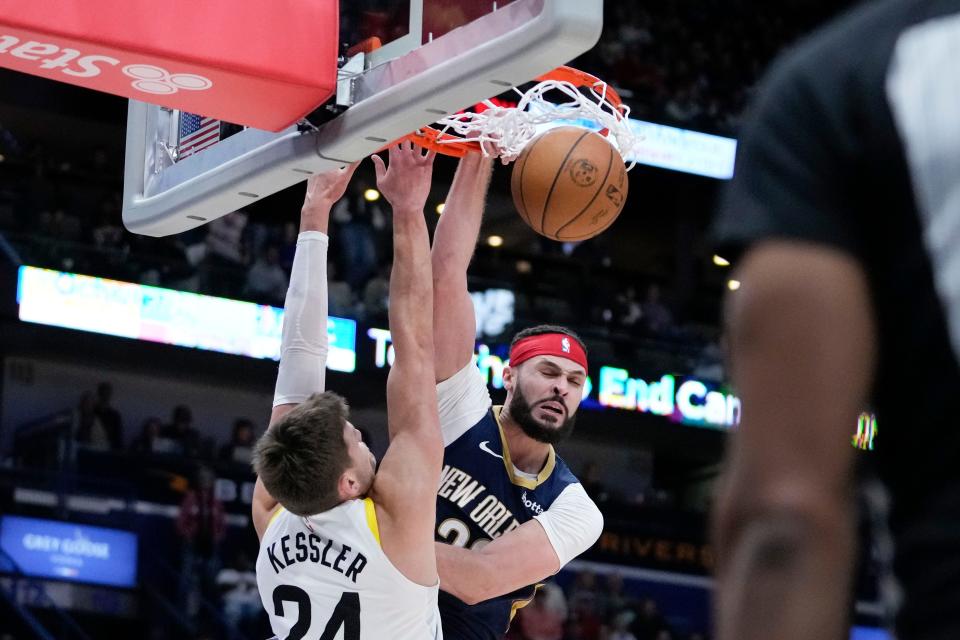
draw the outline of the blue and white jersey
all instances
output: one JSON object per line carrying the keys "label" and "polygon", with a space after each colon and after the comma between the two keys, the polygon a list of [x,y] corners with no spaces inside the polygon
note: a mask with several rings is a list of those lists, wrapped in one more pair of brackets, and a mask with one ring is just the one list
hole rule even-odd
{"label": "blue and white jersey", "polygon": [[[577,479],[551,446],[546,464],[538,475],[528,474],[516,469],[511,461],[509,449],[498,422],[500,407],[493,407],[483,378],[476,366],[472,363],[438,386],[438,398],[445,445],[444,465],[438,492],[436,540],[465,548],[478,548],[534,518],[542,525],[562,566],[590,547],[601,534],[603,523],[602,516]],[[439,600],[444,636],[447,640],[489,640],[504,636],[517,610],[531,602],[537,586],[532,584],[513,592],[472,606],[441,590]]]}

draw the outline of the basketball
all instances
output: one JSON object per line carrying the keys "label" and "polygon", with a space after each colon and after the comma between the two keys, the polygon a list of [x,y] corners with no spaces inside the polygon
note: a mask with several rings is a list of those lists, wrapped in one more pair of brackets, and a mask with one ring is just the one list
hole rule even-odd
{"label": "basketball", "polygon": [[514,203],[523,220],[537,233],[558,241],[579,241],[593,237],[607,229],[616,220],[624,205],[629,190],[626,167],[618,151],[601,135],[580,127],[564,126],[541,133],[529,142],[518,157],[512,172],[511,186]]}

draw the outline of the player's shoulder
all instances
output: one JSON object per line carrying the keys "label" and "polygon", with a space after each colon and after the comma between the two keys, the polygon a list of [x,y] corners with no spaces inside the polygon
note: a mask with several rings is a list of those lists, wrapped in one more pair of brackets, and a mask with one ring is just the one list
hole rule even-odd
{"label": "player's shoulder", "polygon": [[495,450],[502,455],[502,449],[500,433],[497,421],[494,415],[495,407],[490,406],[482,414],[478,411],[468,420],[463,421],[464,427],[458,430],[457,437],[445,445],[448,450],[454,447],[472,447],[480,441],[490,440],[496,444]]}
{"label": "player's shoulder", "polygon": [[266,539],[270,533],[274,533],[283,527],[286,520],[290,519],[291,513],[278,503],[274,509],[265,515],[265,524],[263,530],[263,539]]}
{"label": "player's shoulder", "polygon": [[546,504],[561,506],[566,501],[573,499],[580,501],[584,498],[591,501],[584,490],[579,480],[560,456],[554,452],[551,463],[553,467],[549,475],[537,488],[538,495],[548,502]]}
{"label": "player's shoulder", "polygon": [[[587,545],[591,544],[601,535],[604,524],[604,517],[599,507],[586,491],[582,484],[578,481],[566,485],[561,489],[558,495],[540,518],[542,525],[546,517],[555,533],[567,532],[567,534],[586,541]],[[573,554],[578,556],[586,547]]]}
{"label": "player's shoulder", "polygon": [[579,479],[568,466],[561,456],[555,454],[555,468],[551,475],[551,479],[555,486],[554,490],[557,496],[556,500],[567,501],[574,501],[584,506],[589,505],[599,513],[599,509],[596,505],[592,498],[590,498]]}
{"label": "player's shoulder", "polygon": [[555,454],[555,466],[551,478],[559,487],[564,488],[573,484],[579,484],[579,480],[559,454]]}
{"label": "player's shoulder", "polygon": [[457,441],[466,433],[469,432],[488,417],[492,402],[486,384],[486,380],[477,367],[473,359],[451,377],[436,384],[438,413],[446,447]]}

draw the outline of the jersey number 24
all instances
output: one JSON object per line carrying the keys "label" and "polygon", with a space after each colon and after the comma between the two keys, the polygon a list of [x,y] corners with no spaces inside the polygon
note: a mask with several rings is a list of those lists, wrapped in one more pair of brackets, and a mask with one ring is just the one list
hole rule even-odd
{"label": "jersey number 24", "polygon": [[[343,640],[360,640],[360,607],[359,594],[355,592],[344,592],[329,619],[319,640],[333,640],[342,626],[344,630]],[[278,585],[273,592],[274,614],[279,617],[284,617],[284,602],[296,603],[298,607],[297,619],[286,640],[300,640],[305,637],[311,626],[312,619],[310,598],[306,591],[298,587],[290,585]]]}

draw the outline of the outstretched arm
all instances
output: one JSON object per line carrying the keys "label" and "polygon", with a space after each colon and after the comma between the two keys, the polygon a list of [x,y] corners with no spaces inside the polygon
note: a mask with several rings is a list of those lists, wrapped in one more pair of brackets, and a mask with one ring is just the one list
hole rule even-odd
{"label": "outstretched arm", "polygon": [[372,494],[382,535],[382,548],[395,566],[412,581],[426,585],[434,584],[437,578],[435,553],[432,546],[436,496],[442,462],[443,446],[439,425],[433,362],[433,299],[429,241],[423,210],[431,185],[433,153],[424,154],[409,142],[389,148],[389,169],[380,158],[374,155],[378,186],[393,208],[394,258],[390,283],[389,319],[395,357],[387,382],[388,425],[391,441],[376,476]]}
{"label": "outstretched arm", "polygon": [[[341,198],[358,164],[354,163],[346,167],[316,175],[308,180],[306,196],[301,211],[299,235],[286,298],[280,362],[269,428],[313,393],[324,390],[327,353],[327,277],[326,270],[328,239],[327,234],[330,210],[335,202]],[[252,504],[252,517],[257,534],[260,538],[278,504],[257,478]]]}
{"label": "outstretched arm", "polygon": [[478,238],[494,160],[473,152],[461,159],[435,232],[431,258],[433,267],[434,303],[435,374],[438,382],[448,379],[467,364],[474,355],[476,324],[473,305],[467,288],[467,272]]}
{"label": "outstretched arm", "polygon": [[472,604],[509,593],[519,588],[542,581],[592,546],[602,533],[604,517],[579,483],[567,486],[546,511],[476,550],[437,543],[436,550],[442,589],[468,604]]}
{"label": "outstretched arm", "polygon": [[439,542],[435,544],[442,589],[469,605],[512,592],[522,587],[540,582],[559,571],[561,563],[541,525],[536,520],[531,520],[476,551]]}

